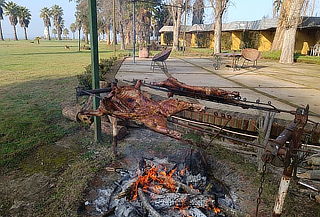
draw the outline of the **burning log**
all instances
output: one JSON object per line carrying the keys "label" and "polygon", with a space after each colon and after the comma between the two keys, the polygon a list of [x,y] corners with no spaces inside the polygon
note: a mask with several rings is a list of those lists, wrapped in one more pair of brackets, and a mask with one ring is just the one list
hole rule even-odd
{"label": "burning log", "polygon": [[189,194],[197,195],[201,193],[197,190],[195,189],[194,189],[183,183],[178,181],[175,182],[178,184],[179,188],[180,187],[186,192]]}
{"label": "burning log", "polygon": [[[204,185],[199,185],[194,189],[186,184],[187,176],[198,177],[202,177],[194,174],[186,167],[187,163],[186,160],[182,163],[175,164],[171,163],[166,159],[155,159],[154,161],[150,159],[143,159],[138,163],[138,168],[134,171],[127,171],[120,180],[115,183],[115,192],[107,195],[108,197],[99,200],[104,204],[99,211],[102,214],[108,213],[108,211],[113,209],[115,217],[146,216],[144,215],[159,217],[182,217],[180,216],[197,217],[216,216],[217,213],[222,212],[222,217],[225,213],[229,216],[240,216],[238,212],[229,207],[225,207],[223,204],[229,204],[225,200],[227,193],[208,195],[209,192],[207,180]],[[108,168],[108,171],[114,172],[118,170],[122,170],[122,168]],[[104,201],[112,201],[109,206],[106,206]],[[220,202],[218,206],[218,201]]]}
{"label": "burning log", "polygon": [[138,189],[138,194],[141,201],[144,207],[149,213],[151,216],[156,217],[162,217],[149,203],[142,190],[140,189]]}

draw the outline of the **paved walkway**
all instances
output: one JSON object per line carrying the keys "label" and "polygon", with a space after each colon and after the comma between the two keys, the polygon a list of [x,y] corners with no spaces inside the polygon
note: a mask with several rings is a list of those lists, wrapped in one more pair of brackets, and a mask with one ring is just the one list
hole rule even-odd
{"label": "paved walkway", "polygon": [[[185,83],[192,85],[211,86],[240,92],[241,96],[251,100],[260,99],[261,103],[271,101],[277,108],[292,110],[299,106],[305,106],[309,104],[311,112],[319,117],[310,117],[311,120],[320,121],[320,66],[311,64],[303,64],[297,63],[293,65],[283,65],[276,62],[263,60],[258,63],[258,68],[247,67],[247,68],[235,71],[227,67],[223,67],[218,70],[214,70],[211,59],[207,58],[187,58],[179,59],[171,58],[167,60],[168,71],[172,76]],[[166,80],[167,76],[159,69],[155,69],[154,73],[150,68],[151,59],[141,59],[137,58],[136,64],[133,64],[132,59],[128,58],[124,62],[119,71],[116,77],[121,80],[141,79],[149,82]],[[219,109],[258,114],[253,110],[246,110],[236,107],[201,101],[206,106]],[[293,120],[292,115],[280,114],[281,118]],[[148,91],[155,92],[152,90],[148,89]]]}

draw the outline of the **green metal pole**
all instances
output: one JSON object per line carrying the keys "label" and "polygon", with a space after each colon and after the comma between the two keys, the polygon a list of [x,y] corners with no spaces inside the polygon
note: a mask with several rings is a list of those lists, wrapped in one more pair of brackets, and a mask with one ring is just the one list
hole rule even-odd
{"label": "green metal pole", "polygon": [[[91,58],[92,80],[92,88],[95,89],[99,89],[99,64],[98,47],[98,43],[97,22],[97,15],[96,0],[88,0],[89,5],[90,17],[89,15],[90,25],[90,36],[91,54]],[[100,117],[94,117],[94,138],[96,142],[100,142],[101,140],[101,121]],[[93,109],[97,109],[99,106],[99,98],[95,97],[93,99]]]}
{"label": "green metal pole", "polygon": [[113,0],[113,25],[112,23],[113,27],[113,42],[114,56],[116,56],[116,48],[117,40],[116,36],[117,38],[116,29],[116,24],[115,17],[116,9],[115,0]]}

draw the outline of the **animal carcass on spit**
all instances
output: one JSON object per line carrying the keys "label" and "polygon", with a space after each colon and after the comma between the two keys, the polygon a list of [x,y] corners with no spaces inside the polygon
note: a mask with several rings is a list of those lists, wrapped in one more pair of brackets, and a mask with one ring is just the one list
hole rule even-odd
{"label": "animal carcass on spit", "polygon": [[103,98],[98,109],[90,111],[81,111],[78,115],[89,115],[96,116],[111,115],[118,118],[134,120],[144,124],[147,127],[155,131],[177,139],[181,139],[181,134],[176,131],[168,129],[167,124],[167,117],[184,110],[203,111],[204,107],[203,105],[186,102],[176,99],[169,99],[158,101],[156,101],[144,95],[140,89],[142,83],[140,80],[133,86],[127,86],[119,87],[115,85],[110,93]]}
{"label": "animal carcass on spit", "polygon": [[183,93],[184,96],[197,97],[203,98],[205,99],[209,97],[214,97],[220,99],[227,100],[231,100],[236,99],[240,97],[240,93],[236,91],[228,91],[218,88],[202,86],[194,86],[188,85],[179,81],[173,77],[169,77],[167,80],[160,82],[156,82],[152,83],[152,85],[166,88],[172,91],[168,95],[169,97],[173,96],[175,90]]}

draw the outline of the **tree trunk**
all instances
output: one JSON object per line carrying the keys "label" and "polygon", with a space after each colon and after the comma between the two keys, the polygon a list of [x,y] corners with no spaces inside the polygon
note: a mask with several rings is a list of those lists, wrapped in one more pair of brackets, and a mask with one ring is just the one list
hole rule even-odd
{"label": "tree trunk", "polygon": [[2,30],[1,19],[0,22],[0,40],[2,40],[3,42],[4,39]]}
{"label": "tree trunk", "polygon": [[119,26],[120,26],[120,31],[121,41],[121,45],[120,49],[123,50],[125,50],[125,36],[123,26],[121,22]]}
{"label": "tree trunk", "polygon": [[25,26],[24,29],[25,40],[28,40],[27,33],[27,28]]}
{"label": "tree trunk", "polygon": [[17,36],[16,27],[17,26],[13,25],[14,31],[14,40],[18,40]]}
{"label": "tree trunk", "polygon": [[290,9],[288,14],[288,18],[286,19],[285,28],[282,46],[280,59],[279,63],[292,64],[294,61],[294,51],[296,34],[298,25],[300,22],[300,18],[303,5],[305,1],[306,0],[292,0]]}
{"label": "tree trunk", "polygon": [[108,26],[106,29],[106,44],[109,45],[111,44],[110,28]]}
{"label": "tree trunk", "polygon": [[75,39],[75,32],[72,32],[72,36],[73,35],[72,37],[74,41]]}
{"label": "tree trunk", "polygon": [[80,32],[81,34],[81,30],[79,27],[78,32],[78,50],[80,53],[81,41],[81,36]]}
{"label": "tree trunk", "polygon": [[215,20],[214,27],[214,51],[215,55],[217,53],[221,53],[221,43],[222,31],[221,33],[222,29],[222,15],[221,13],[218,17],[217,15]]}
{"label": "tree trunk", "polygon": [[175,8],[176,12],[175,16],[174,16],[175,18],[173,20],[173,45],[172,49],[174,50],[178,50],[179,48],[179,34],[181,22],[181,13],[182,9],[180,8]]}
{"label": "tree trunk", "polygon": [[58,34],[58,40],[62,40],[61,36],[62,34],[61,29],[59,28],[57,28]]}
{"label": "tree trunk", "polygon": [[127,45],[131,44],[131,32],[130,31],[126,31],[125,44]]}
{"label": "tree trunk", "polygon": [[51,40],[50,31],[50,27],[48,26],[46,26],[48,34],[48,40]]}
{"label": "tree trunk", "polygon": [[89,44],[89,42],[88,33],[86,32],[84,32],[84,37],[86,45],[87,44]]}
{"label": "tree trunk", "polygon": [[281,50],[283,41],[286,20],[288,19],[288,15],[292,1],[293,0],[284,0],[282,3],[280,11],[280,15],[279,18],[275,35],[272,43],[272,47],[271,49],[272,51]]}

